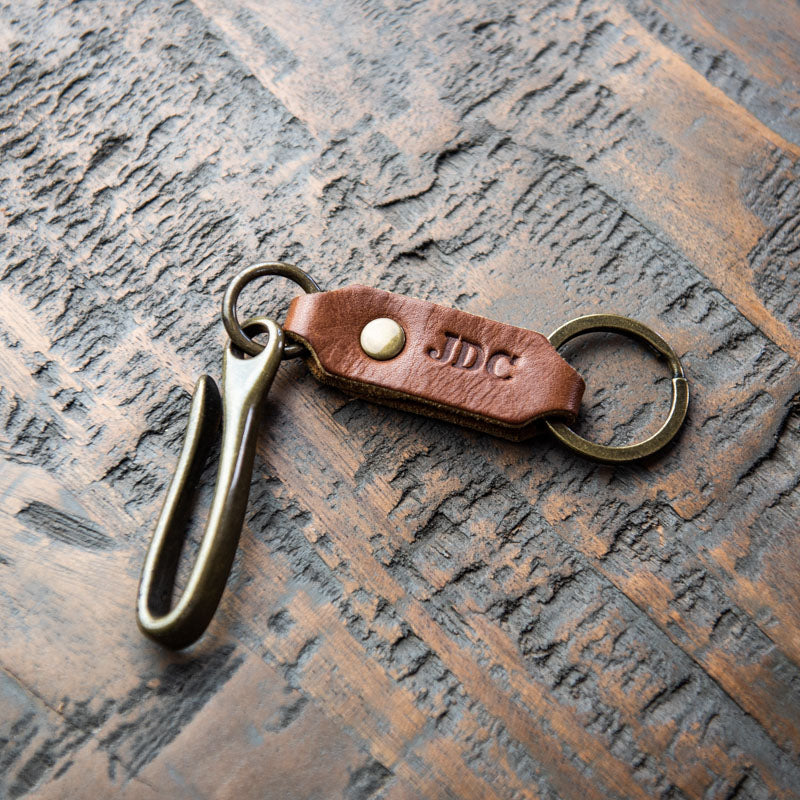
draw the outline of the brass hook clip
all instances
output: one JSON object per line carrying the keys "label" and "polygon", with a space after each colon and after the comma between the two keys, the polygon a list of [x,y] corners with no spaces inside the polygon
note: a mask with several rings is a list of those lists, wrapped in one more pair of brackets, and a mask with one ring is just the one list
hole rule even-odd
{"label": "brass hook clip", "polygon": [[[174,649],[184,648],[196,641],[206,629],[220,601],[234,558],[247,506],[255,449],[263,402],[281,362],[284,349],[284,333],[275,322],[264,317],[246,321],[244,331],[268,333],[269,340],[262,350],[252,358],[245,358],[235,352],[230,341],[223,350],[222,397],[214,381],[209,375],[202,375],[196,384],[182,451],[144,563],[137,601],[137,621],[142,632],[155,641]],[[192,495],[219,427],[220,417],[222,421],[222,442],[214,495],[199,551],[184,591],[171,608],[171,598]]]}

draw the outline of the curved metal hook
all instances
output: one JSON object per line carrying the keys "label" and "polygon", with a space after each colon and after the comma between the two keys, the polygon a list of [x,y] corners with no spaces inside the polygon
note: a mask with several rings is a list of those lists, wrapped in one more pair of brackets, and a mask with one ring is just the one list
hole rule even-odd
{"label": "curved metal hook", "polygon": [[[222,398],[213,379],[206,375],[201,376],[195,388],[183,448],[149,547],[141,576],[137,604],[137,621],[142,632],[155,641],[174,649],[186,648],[203,634],[217,608],[233,562],[247,506],[261,407],[281,361],[284,341],[283,332],[274,321],[264,318],[247,321],[243,327],[269,333],[269,341],[261,352],[253,358],[244,358],[234,352],[230,342],[225,346],[223,360]],[[214,496],[199,551],[184,591],[171,609],[171,599],[191,498],[219,426],[220,416],[223,422],[222,442]]]}

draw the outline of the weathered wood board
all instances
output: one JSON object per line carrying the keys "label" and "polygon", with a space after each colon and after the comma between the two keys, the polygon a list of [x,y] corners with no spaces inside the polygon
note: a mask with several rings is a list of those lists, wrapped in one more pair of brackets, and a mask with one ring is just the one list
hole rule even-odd
{"label": "weathered wood board", "polygon": [[[800,7],[792,1],[558,0],[531,3],[234,1],[37,3],[21,0],[0,9],[0,422],[0,797],[414,798],[729,798],[800,798],[800,164]],[[299,361],[284,364],[271,393],[240,551],[223,602],[206,638],[185,653],[170,654],[140,637],[133,605],[143,555],[180,446],[191,387],[200,372],[218,375],[223,337],[218,308],[225,285],[240,267],[264,258],[296,262],[329,288],[358,282],[404,292],[547,333],[574,315],[607,310],[632,315],[660,331],[682,357],[693,391],[687,428],[664,455],[643,465],[610,468],[586,462],[545,437],[519,445],[361,402],[316,384]],[[580,430],[604,441],[629,442],[657,427],[669,400],[663,365],[618,337],[592,336],[564,350],[589,383]],[[280,317],[292,290],[281,280],[248,289],[245,306]]]}

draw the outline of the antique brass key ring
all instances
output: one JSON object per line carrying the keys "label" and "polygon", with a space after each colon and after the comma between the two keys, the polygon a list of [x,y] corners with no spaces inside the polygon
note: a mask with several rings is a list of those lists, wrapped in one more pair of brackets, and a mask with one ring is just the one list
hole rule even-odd
{"label": "antique brass key ring", "polygon": [[[196,383],[183,447],[143,565],[137,602],[137,622],[147,637],[176,650],[192,644],[204,633],[218,605],[233,562],[245,514],[263,402],[282,359],[303,356],[317,379],[366,399],[452,421],[514,440],[529,438],[543,423],[563,444],[582,455],[608,463],[630,462],[656,453],[674,437],[684,420],[688,406],[688,386],[679,357],[659,335],[635,320],[608,314],[580,316],[547,336],[427,302],[357,285],[323,293],[307,273],[288,263],[260,263],[236,275],[224,295],[222,318],[230,339],[223,351],[222,392],[207,374]],[[584,387],[583,380],[555,351],[576,336],[594,331],[616,332],[642,341],[666,359],[672,374],[672,405],[666,422],[653,436],[637,444],[617,447],[595,444],[575,434],[565,423],[575,420]],[[222,420],[222,441],[215,491],[199,550],[184,590],[173,606],[171,600],[192,495]],[[235,308],[240,292],[251,280],[270,275],[288,277],[306,292],[293,300],[283,329],[271,319],[259,317],[240,325]],[[267,333],[267,344],[259,344],[250,335]]]}
{"label": "antique brass key ring", "polygon": [[552,434],[564,445],[583,456],[605,463],[620,463],[641,459],[654,454],[660,450],[674,438],[684,421],[688,408],[689,397],[688,382],[685,378],[681,361],[666,341],[648,327],[637,321],[623,316],[611,314],[596,314],[576,318],[556,329],[548,338],[551,344],[557,349],[577,336],[593,332],[607,332],[620,334],[642,341],[665,359],[671,370],[672,394],[671,407],[665,422],[657,432],[642,442],[621,446],[608,446],[592,442],[578,435],[562,422],[545,420],[545,424]]}

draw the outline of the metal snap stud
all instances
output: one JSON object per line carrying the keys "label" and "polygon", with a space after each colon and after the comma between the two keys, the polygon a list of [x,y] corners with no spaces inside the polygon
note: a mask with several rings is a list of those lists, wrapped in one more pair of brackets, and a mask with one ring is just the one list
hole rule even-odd
{"label": "metal snap stud", "polygon": [[372,358],[378,360],[388,360],[399,354],[405,345],[405,334],[403,328],[394,320],[387,318],[377,318],[366,324],[360,333],[360,344],[363,351]]}

